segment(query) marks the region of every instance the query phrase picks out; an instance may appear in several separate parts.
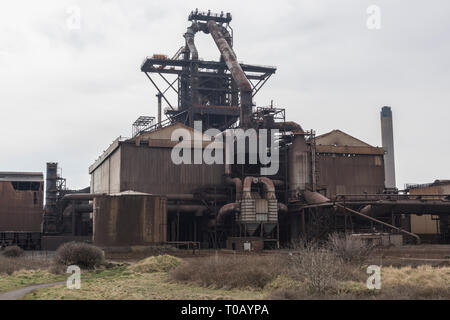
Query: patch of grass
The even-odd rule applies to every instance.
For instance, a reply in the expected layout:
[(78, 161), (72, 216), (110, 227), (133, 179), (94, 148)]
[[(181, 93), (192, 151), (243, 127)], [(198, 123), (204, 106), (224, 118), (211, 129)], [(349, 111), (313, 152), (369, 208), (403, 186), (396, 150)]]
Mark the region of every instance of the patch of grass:
[(191, 282), (205, 287), (224, 288), (243, 288), (262, 289), (279, 275), (283, 273), (285, 265), (280, 257), (272, 255), (268, 256), (247, 256), (240, 255), (236, 256), (221, 256), (193, 259), (183, 264), (171, 272), (170, 275), (173, 280), (181, 282)]
[(264, 289), (269, 291), (273, 291), (285, 289), (293, 289), (293, 290), (302, 288), (302, 283), (296, 281), (284, 274), (280, 274), (270, 282), (266, 285)]
[(20, 271), (16, 271), (10, 275), (5, 275), (7, 274), (0, 275), (0, 292), (5, 292), (28, 286), (37, 284), (52, 283), (62, 281), (64, 281), (68, 276), (56, 275), (44, 270), (22, 270)]
[(174, 269), (180, 265), (182, 260), (176, 257), (168, 255), (160, 255), (158, 256), (152, 256), (140, 261), (134, 265), (130, 266), (130, 269), (136, 272), (144, 273), (163, 272), (168, 272)]
[(81, 290), (72, 290), (68, 289), (64, 286), (60, 286), (40, 289), (26, 295), (23, 299), (40, 300), (177, 300), (181, 299), (194, 300), (230, 300), (235, 299), (239, 300), (260, 299), (264, 299), (264, 293), (250, 290), (228, 290), (207, 288), (191, 285), (176, 283), (170, 280), (167, 273), (162, 272), (154, 273), (135, 273), (126, 268), (119, 268), (119, 269), (91, 272), (97, 276), (84, 278), (82, 273)]

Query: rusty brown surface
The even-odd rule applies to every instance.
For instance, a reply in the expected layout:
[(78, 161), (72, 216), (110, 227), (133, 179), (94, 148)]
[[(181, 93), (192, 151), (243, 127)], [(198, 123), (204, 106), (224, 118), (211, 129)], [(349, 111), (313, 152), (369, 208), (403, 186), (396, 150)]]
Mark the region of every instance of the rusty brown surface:
[(137, 147), (132, 144), (122, 144), (122, 153), (120, 179), (120, 191), (130, 190), (155, 194), (192, 193), (198, 188), (207, 185), (221, 185), (224, 169), (223, 165), (191, 164), (187, 164), (175, 165), (171, 158), (171, 149), (167, 148), (159, 148)]
[(11, 182), (9, 181), (0, 181), (0, 231), (33, 231), (40, 232), (43, 212), (43, 182), (40, 182), (40, 187), (38, 191), (29, 191), (15, 190)]
[(207, 25), (208, 29), (216, 44), (235, 82), (239, 89), (241, 97), (241, 111), (240, 120), (241, 126), (245, 128), (250, 126), (251, 122), (252, 108), (252, 88), (250, 83), (241, 67), (233, 50), (221, 32), (218, 25), (213, 21), (208, 21)]
[(317, 155), (318, 188), (326, 187), (326, 197), (333, 197), (337, 194), (362, 194), (366, 193), (371, 194), (382, 193), (384, 189), (384, 167), (381, 155), (351, 155), (351, 156), (336, 154), (322, 154)]
[(121, 196), (103, 196), (95, 197), (94, 202), (94, 212), (93, 241), (95, 245), (102, 246), (114, 246), (143, 245), (153, 243), (161, 243), (166, 241), (166, 225), (167, 221), (166, 204), (166, 200), (157, 196), (147, 195), (123, 195)]

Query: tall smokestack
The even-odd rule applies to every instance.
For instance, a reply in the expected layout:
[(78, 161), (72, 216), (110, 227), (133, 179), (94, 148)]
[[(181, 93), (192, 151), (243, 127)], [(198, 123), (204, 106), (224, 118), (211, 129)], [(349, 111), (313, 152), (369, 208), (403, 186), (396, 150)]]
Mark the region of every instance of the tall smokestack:
[(384, 159), (385, 169), (385, 188), (390, 189), (396, 188), (395, 169), (394, 150), (393, 127), (392, 112), (390, 107), (386, 106), (381, 109), (381, 128), (382, 142), (382, 146), (385, 151)]

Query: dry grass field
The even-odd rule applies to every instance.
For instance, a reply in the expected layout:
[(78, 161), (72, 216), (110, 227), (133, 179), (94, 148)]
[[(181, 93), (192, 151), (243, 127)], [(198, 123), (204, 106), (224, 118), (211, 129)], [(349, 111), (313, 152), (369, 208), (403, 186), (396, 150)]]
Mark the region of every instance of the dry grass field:
[[(64, 299), (93, 299), (122, 300), (134, 299), (152, 300), (189, 299), (197, 300), (210, 299), (245, 300), (278, 299), (450, 299), (450, 266), (446, 264), (434, 265), (423, 263), (406, 265), (403, 259), (399, 265), (391, 264), (392, 260), (384, 260), (382, 255), (374, 256), (373, 251), (356, 243), (339, 245), (335, 240), (334, 246), (321, 246), (314, 244), (299, 244), (287, 250), (265, 254), (217, 254), (187, 257), (184, 253), (181, 258), (166, 254), (151, 256), (138, 261), (105, 261), (94, 268), (81, 270), (81, 289), (77, 290), (69, 289), (64, 285), (39, 289), (27, 294), (23, 299), (45, 300)], [(0, 293), (35, 284), (52, 283), (66, 280), (69, 275), (64, 273), (65, 267), (55, 265), (53, 259), (23, 257), (9, 258), (0, 255)], [(371, 290), (367, 289), (367, 265), (375, 262), (381, 266), (381, 290)]]

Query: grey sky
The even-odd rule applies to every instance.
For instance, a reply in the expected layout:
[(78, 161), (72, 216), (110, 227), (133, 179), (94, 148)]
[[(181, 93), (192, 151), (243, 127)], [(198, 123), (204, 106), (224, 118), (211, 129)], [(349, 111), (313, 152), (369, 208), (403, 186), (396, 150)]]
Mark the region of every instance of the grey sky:
[[(382, 0), (234, 1), (143, 1), (68, 1), (64, 0), (20, 1), (5, 0), (0, 3), (0, 144), (1, 148), (0, 171), (44, 171), (46, 161), (58, 161), (71, 188), (80, 188), (89, 185), (88, 167), (117, 136), (131, 136), (131, 124), (139, 115), (156, 115), (155, 90), (140, 71), (140, 65), (145, 56), (157, 53), (173, 55), (183, 43), (182, 35), (188, 25), (187, 16), (192, 9), (232, 12), (237, 58), (248, 63), (278, 66), (278, 71), (256, 98), (257, 105), (269, 105), (272, 98), (277, 106), (286, 108), (288, 118), (301, 124), (304, 129), (315, 129), (319, 134), (335, 129), (340, 129), (374, 145), (381, 145), (379, 115), (382, 105), (392, 105), (394, 116), (394, 133), (396, 152), (397, 184), (429, 182), (439, 178), (450, 178), (448, 166), (450, 159), (450, 58), (450, 3), (446, 0), (418, 1)], [(212, 40), (207, 35), (199, 35), (197, 42), (201, 57), (218, 59), (218, 52)], [(367, 7), (373, 4), (381, 7), (381, 30), (367, 30)], [(70, 30), (67, 25), (72, 5), (81, 9), (81, 30)]]

